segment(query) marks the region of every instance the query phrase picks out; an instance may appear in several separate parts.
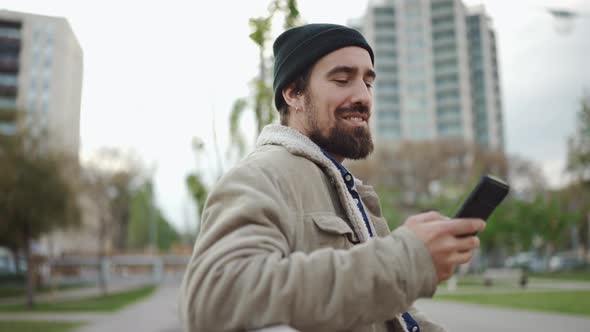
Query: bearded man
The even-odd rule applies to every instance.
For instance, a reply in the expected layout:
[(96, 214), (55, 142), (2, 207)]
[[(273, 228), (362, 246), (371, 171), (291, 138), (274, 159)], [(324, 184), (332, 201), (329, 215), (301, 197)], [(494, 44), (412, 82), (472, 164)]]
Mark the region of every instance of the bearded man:
[(439, 282), (449, 278), (457, 265), (468, 261), (479, 242), (476, 236), (467, 236), (483, 229), (484, 221), (477, 219), (450, 219), (433, 212), (411, 216), (397, 229), (391, 232), (381, 213), (379, 200), (373, 188), (356, 179), (342, 164), (343, 160), (365, 158), (373, 149), (369, 124), (373, 95), (372, 89), (376, 76), (373, 51), (360, 32), (344, 26), (329, 24), (310, 24), (286, 30), (274, 43), (274, 100), (282, 123), (265, 126), (258, 139), (256, 149), (220, 179), (208, 198), (201, 218), (202, 224), (181, 288), (180, 310), (187, 331), (243, 331), (284, 324), (300, 331), (437, 331), (444, 330), (411, 307), (416, 299), (433, 295)]

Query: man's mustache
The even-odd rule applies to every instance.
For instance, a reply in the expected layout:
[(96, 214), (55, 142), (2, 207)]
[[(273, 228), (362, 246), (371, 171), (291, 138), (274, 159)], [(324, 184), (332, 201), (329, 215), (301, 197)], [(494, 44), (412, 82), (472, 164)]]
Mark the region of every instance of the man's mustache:
[(336, 110), (336, 114), (340, 115), (348, 113), (354, 113), (369, 114), (370, 110), (368, 106), (364, 104), (354, 104), (349, 107), (341, 107)]

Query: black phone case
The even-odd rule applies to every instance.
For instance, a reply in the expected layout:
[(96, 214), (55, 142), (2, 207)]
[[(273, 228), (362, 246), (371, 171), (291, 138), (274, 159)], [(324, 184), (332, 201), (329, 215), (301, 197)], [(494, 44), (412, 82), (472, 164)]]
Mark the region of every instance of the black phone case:
[(485, 220), (491, 215), (494, 210), (503, 200), (507, 195), (509, 191), (509, 185), (502, 181), (494, 177), (487, 175), (481, 177), (475, 188), (472, 191), (464, 202), (454, 216), (454, 218), (477, 218)]

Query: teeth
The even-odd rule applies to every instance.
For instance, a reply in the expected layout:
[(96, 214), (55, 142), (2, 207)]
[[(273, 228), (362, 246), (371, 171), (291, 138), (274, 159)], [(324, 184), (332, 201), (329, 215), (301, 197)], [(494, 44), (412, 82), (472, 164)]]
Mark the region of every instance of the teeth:
[(358, 117), (351, 117), (348, 119), (356, 122), (362, 122), (363, 120), (362, 118)]

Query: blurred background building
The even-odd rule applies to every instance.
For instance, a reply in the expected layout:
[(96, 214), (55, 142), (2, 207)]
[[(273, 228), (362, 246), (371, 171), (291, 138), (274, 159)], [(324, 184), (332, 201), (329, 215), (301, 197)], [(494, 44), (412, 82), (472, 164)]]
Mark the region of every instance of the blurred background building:
[(371, 124), (377, 143), (381, 145), (402, 140), (434, 140), (444, 138), (461, 139), (468, 143), (474, 143), (492, 150), (504, 150), (504, 136), (501, 93), (495, 34), (490, 20), (482, 6), (467, 9), (460, 0), (420, 0), (414, 1), (386, 0), (371, 2), (365, 15), (351, 25), (363, 32), (375, 49), (378, 78), (375, 87), (375, 112)]
[[(62, 154), (78, 163), (80, 143), (80, 118), (83, 64), (83, 52), (78, 41), (66, 19), (12, 11), (0, 10), (0, 135), (11, 136), (23, 129), (36, 140), (40, 153)], [(96, 236), (99, 215), (93, 205), (95, 198), (83, 191), (77, 194), (82, 213), (83, 228), (67, 232), (59, 230), (54, 233), (55, 246), (78, 250), (83, 249), (93, 250), (97, 245)], [(46, 243), (51, 237), (40, 239), (41, 252), (46, 252)]]
[(25, 126), (32, 135), (39, 138), (41, 150), (49, 149), (57, 153), (65, 153), (72, 157), (78, 158), (80, 139), (80, 118), (83, 60), (83, 53), (78, 41), (66, 19), (4, 10), (0, 10), (0, 108), (2, 112), (0, 119), (0, 134), (9, 135), (16, 133), (20, 126)]

